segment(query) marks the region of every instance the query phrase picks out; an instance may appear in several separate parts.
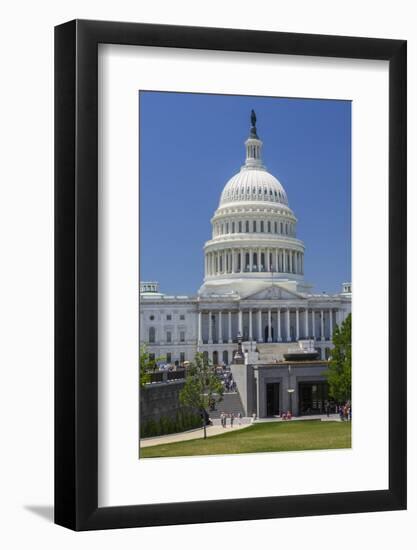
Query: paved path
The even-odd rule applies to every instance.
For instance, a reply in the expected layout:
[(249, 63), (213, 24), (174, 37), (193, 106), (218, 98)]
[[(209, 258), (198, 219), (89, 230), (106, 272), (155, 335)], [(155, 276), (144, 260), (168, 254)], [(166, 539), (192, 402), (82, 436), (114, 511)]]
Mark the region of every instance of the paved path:
[[(170, 434), (151, 438), (141, 439), (140, 442), (140, 447), (143, 448), (157, 445), (203, 438), (203, 428), (175, 434)], [(242, 429), (251, 425), (250, 419), (243, 418), (240, 426), (236, 420), (232, 429), (230, 426), (230, 420), (226, 428), (221, 427), (220, 421), (214, 421), (212, 426), (207, 426), (207, 437), (208, 437)]]
[[(311, 421), (315, 420), (328, 421), (341, 421), (339, 414), (330, 414), (328, 418), (326, 414), (322, 415), (314, 415), (302, 416), (292, 417), (291, 421)], [(276, 417), (272, 417), (257, 419), (254, 423), (275, 422), (289, 422), (284, 420), (280, 417)]]

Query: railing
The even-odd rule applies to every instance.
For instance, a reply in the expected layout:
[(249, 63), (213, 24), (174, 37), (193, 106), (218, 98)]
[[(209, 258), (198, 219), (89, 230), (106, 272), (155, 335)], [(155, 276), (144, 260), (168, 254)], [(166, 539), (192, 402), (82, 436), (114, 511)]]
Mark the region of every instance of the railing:
[(186, 375), (186, 369), (176, 369), (178, 370), (168, 371), (170, 370), (150, 372), (149, 375), (149, 382), (147, 382), (151, 384), (158, 383), (164, 383), (168, 382), (181, 380), (185, 379)]

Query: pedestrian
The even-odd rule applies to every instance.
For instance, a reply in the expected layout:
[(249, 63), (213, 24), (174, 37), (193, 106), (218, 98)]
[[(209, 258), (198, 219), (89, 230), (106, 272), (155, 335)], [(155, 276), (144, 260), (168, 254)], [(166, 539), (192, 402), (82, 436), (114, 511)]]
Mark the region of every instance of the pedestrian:
[(241, 424), (242, 416), (241, 412), (238, 412), (237, 416), (238, 420), (238, 425), (240, 426)]
[(231, 413), (230, 418), (231, 429), (232, 427), (233, 429), (234, 417), (234, 413)]

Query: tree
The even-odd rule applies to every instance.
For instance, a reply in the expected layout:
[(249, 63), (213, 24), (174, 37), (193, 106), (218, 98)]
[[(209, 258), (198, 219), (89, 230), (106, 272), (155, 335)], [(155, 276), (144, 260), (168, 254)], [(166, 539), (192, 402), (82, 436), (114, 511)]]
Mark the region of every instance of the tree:
[(145, 343), (140, 348), (140, 356), (139, 360), (140, 372), (140, 388), (150, 381), (150, 371), (154, 372), (156, 368), (158, 362), (165, 359), (162, 357), (155, 358), (150, 356), (148, 352)]
[(330, 353), (330, 362), (328, 370), (326, 374), (329, 386), (329, 395), (338, 402), (345, 402), (351, 399), (351, 314), (349, 314), (341, 326), (337, 326), (334, 331), (333, 338), (334, 347)]
[(194, 360), (187, 369), (187, 374), (184, 386), (180, 393), (179, 398), (182, 404), (198, 410), (202, 418), (202, 426), (204, 430), (204, 438), (207, 438), (206, 427), (206, 408), (214, 401), (221, 401), (223, 394), (223, 387), (220, 381), (216, 375), (214, 367), (209, 362), (207, 357), (202, 353), (197, 353)]

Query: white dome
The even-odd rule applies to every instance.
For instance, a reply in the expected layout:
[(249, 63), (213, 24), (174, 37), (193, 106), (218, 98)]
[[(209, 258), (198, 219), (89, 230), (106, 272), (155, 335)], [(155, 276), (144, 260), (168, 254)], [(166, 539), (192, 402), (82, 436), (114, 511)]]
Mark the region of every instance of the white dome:
[(243, 166), (241, 171), (232, 177), (227, 183), (223, 190), (220, 200), (220, 207), (226, 203), (238, 201), (263, 202), (270, 202), (282, 204), (288, 206), (288, 202), (285, 190), (279, 181), (271, 174), (262, 168), (254, 168)]

